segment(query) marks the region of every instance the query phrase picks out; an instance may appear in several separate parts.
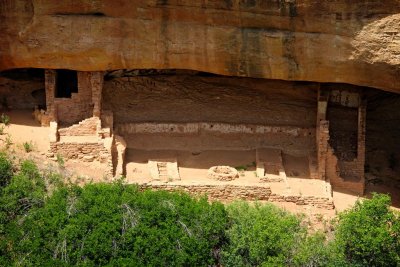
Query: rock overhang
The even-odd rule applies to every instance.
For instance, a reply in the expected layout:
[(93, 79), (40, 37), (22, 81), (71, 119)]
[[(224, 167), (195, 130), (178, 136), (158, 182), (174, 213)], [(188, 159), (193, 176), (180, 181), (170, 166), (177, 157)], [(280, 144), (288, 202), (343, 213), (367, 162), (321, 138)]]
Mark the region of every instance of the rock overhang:
[(371, 2), (361, 1), (307, 1), (303, 0), (283, 1), (196, 1), (192, 0), (146, 1), (109, 0), (95, 1), (80, 0), (58, 3), (48, 0), (35, 1), (27, 0), (5, 1), (0, 4), (0, 70), (16, 68), (30, 68), (71, 69), (83, 71), (101, 71), (123, 69), (188, 69), (224, 75), (299, 81), (339, 82), (372, 87), (400, 93), (400, 0), (391, 0)]

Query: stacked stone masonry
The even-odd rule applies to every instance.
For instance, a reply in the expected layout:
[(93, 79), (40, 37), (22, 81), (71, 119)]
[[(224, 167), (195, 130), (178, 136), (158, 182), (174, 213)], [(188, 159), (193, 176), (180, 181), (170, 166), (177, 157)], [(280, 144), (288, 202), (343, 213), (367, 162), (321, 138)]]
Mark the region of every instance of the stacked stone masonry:
[(103, 78), (102, 72), (77, 72), (78, 92), (71, 94), (71, 98), (59, 98), (55, 97), (56, 91), (57, 72), (54, 70), (45, 70), (45, 86), (47, 110), (52, 118), (61, 124), (65, 124), (70, 125), (90, 117), (95, 113), (98, 117), (100, 116), (102, 84)]
[(101, 123), (99, 119), (95, 117), (93, 117), (84, 120), (80, 122), (79, 123), (66, 128), (62, 128), (58, 130), (60, 136), (93, 136), (97, 134), (97, 130), (100, 126)]
[(56, 142), (50, 144), (50, 151), (55, 154), (59, 154), (68, 159), (77, 159), (85, 161), (91, 161), (96, 160), (103, 163), (107, 163), (110, 156), (109, 151), (104, 147), (104, 143), (100, 141), (101, 142), (75, 142), (77, 143), (71, 142)]
[(334, 209), (333, 201), (331, 197), (306, 196), (294, 195), (281, 195), (273, 194), (270, 187), (266, 186), (247, 186), (225, 185), (183, 185), (161, 184), (143, 184), (139, 185), (141, 190), (151, 189), (154, 190), (179, 191), (183, 191), (196, 196), (207, 196), (209, 200), (232, 201), (238, 199), (252, 201), (290, 202), (294, 203), (297, 205), (310, 205), (325, 209)]

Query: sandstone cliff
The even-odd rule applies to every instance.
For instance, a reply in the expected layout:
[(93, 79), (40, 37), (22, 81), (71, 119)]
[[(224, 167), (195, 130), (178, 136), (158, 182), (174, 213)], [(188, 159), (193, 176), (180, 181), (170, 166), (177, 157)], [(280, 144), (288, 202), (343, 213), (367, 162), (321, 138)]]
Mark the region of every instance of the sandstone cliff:
[(390, 91), (400, 92), (400, 0), (236, 0), (68, 0), (63, 1), (45, 0), (0, 0), (0, 70), (15, 68), (66, 68), (80, 70), (104, 70), (142, 68), (177, 69), (191, 69), (227, 75), (278, 79), (329, 82), (341, 82), (374, 87)]

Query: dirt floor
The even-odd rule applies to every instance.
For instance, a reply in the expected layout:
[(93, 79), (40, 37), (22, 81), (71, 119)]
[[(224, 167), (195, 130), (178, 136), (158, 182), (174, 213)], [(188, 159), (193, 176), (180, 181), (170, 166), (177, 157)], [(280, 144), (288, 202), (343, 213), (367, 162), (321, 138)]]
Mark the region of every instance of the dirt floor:
[[(128, 149), (126, 157), (126, 175), (128, 183), (146, 183), (152, 180), (148, 166), (148, 159), (176, 159), (179, 164), (180, 184), (204, 184), (217, 185), (221, 184), (244, 185), (254, 185), (252, 186), (263, 185), (258, 176), (257, 178), (255, 165), (256, 155), (255, 150), (241, 151), (229, 150), (219, 150), (195, 152), (186, 151), (158, 150), (148, 151), (144, 150)], [(313, 180), (306, 177), (296, 176), (292, 176), (285, 182), (269, 183), (272, 192), (282, 192), (294, 194), (307, 195), (324, 196), (322, 180)], [(207, 177), (208, 169), (214, 166), (231, 166), (237, 169), (246, 169), (240, 172), (239, 178), (231, 181), (218, 181)], [(291, 168), (291, 173), (304, 174), (308, 173), (308, 161), (304, 164), (299, 164), (291, 161), (298, 157), (288, 157), (285, 163)]]

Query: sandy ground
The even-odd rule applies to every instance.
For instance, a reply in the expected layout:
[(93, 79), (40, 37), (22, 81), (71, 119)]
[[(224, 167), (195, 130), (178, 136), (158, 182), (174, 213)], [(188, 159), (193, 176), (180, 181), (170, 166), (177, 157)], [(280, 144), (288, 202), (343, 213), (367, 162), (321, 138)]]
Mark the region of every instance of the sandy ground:
[[(34, 120), (32, 115), (32, 111), (28, 110), (16, 110), (11, 112), (6, 112), (4, 113), (10, 117), (10, 124), (5, 129), (5, 133), (9, 135), (14, 145), (22, 147), (24, 142), (29, 142), (33, 144), (33, 150), (37, 152), (44, 153), (49, 149), (49, 140), (48, 127), (42, 127), (38, 122)], [(2, 135), (2, 139), (5, 139), (6, 135)]]
[[(219, 150), (196, 152), (177, 150), (154, 150), (150, 151), (133, 149), (128, 149), (126, 157), (126, 175), (128, 183), (146, 183), (152, 180), (148, 166), (148, 159), (176, 159), (179, 164), (179, 170), (181, 181), (174, 183), (181, 184), (204, 184), (217, 185), (221, 184), (244, 185), (262, 186), (267, 184), (261, 182), (259, 177), (256, 176), (255, 160), (256, 154), (255, 150), (240, 151), (230, 150)], [(326, 196), (323, 190), (324, 183), (319, 180), (313, 180), (303, 176), (292, 176), (287, 179), (287, 183), (283, 182), (273, 183), (267, 183), (271, 188), (272, 192), (281, 193), (322, 196)], [(238, 168), (246, 168), (245, 172), (241, 172), (239, 178), (232, 181), (218, 181), (207, 177), (208, 169), (214, 166), (230, 166)], [(303, 164), (292, 163), (291, 159), (296, 159), (296, 157), (292, 157), (286, 159), (284, 165), (289, 164), (294, 173), (302, 174), (309, 172), (304, 170), (308, 168), (308, 161)]]

